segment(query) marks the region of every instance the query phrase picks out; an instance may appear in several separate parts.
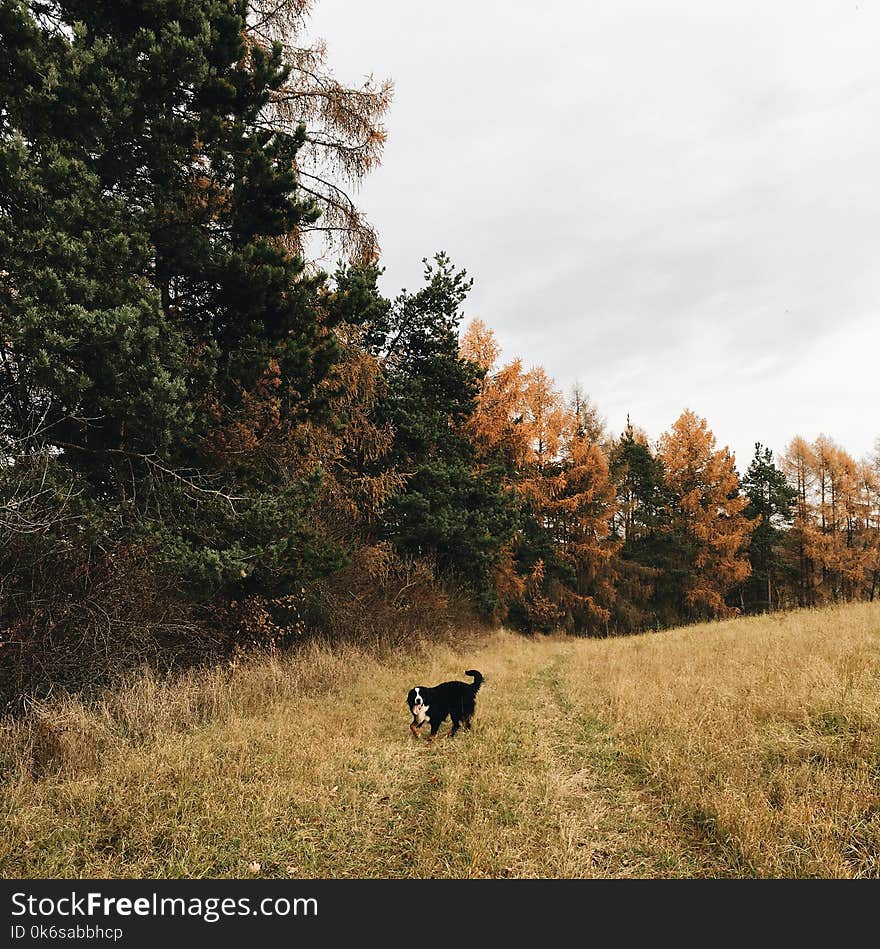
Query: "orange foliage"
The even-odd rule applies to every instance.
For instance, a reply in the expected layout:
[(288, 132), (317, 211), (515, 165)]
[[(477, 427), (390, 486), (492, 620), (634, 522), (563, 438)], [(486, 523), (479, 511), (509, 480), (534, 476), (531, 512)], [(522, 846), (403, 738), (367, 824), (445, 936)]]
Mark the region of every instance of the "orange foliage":
[(607, 622), (611, 614), (606, 605), (614, 600), (612, 560), (619, 545), (609, 539), (611, 521), (616, 510), (615, 487), (610, 476), (608, 461), (598, 442), (603, 430), (596, 411), (578, 390), (570, 406), (542, 367), (536, 367), (524, 372), (520, 360), (498, 367), (500, 348), (494, 335), (481, 321), (473, 321), (462, 336), (461, 353), (485, 372), (475, 412), (470, 421), (470, 436), (482, 458), (501, 451), (512, 469), (511, 484), (553, 540), (561, 560), (569, 565), (576, 579), (574, 585), (548, 581), (544, 563), (539, 560), (524, 577), (517, 571), (513, 549), (508, 551), (496, 573), (495, 588), (503, 604), (519, 600), (531, 624), (538, 629), (559, 626), (581, 630)]
[(566, 434), (570, 432), (572, 419), (566, 411), (561, 394), (553, 381), (542, 367), (535, 367), (525, 374), (522, 404), (522, 423), (527, 433), (530, 452), (527, 462), (540, 471), (559, 457)]
[(617, 511), (616, 488), (611, 478), (607, 457), (599, 445), (588, 436), (569, 433), (565, 450), (558, 492), (544, 503), (543, 512), (564, 559), (574, 570), (577, 582), (565, 599), (571, 625), (587, 630), (597, 623), (605, 624), (611, 617), (607, 605), (615, 599), (615, 578), (612, 559), (621, 546), (620, 542), (610, 538), (612, 521)]
[(880, 588), (880, 471), (868, 462), (856, 463), (848, 453), (826, 436), (820, 436), (811, 444), (799, 437), (792, 440), (782, 460), (784, 469), (797, 490), (796, 510), (792, 533), (797, 549), (799, 573), (799, 598), (803, 606), (864, 596), (873, 598)]
[(379, 515), (391, 495), (403, 485), (406, 476), (381, 462), (391, 448), (393, 433), (389, 426), (378, 426), (373, 418), (373, 409), (381, 391), (382, 375), (378, 361), (349, 340), (347, 326), (337, 329), (343, 356), (323, 381), (319, 389), (333, 401), (335, 417), (345, 419), (345, 425), (331, 426), (308, 417), (291, 418), (284, 410), (289, 394), (275, 359), (254, 387), (241, 393), (240, 403), (233, 411), (214, 401), (209, 408), (213, 422), (203, 442), (206, 453), (219, 468), (255, 472), (278, 469), (297, 479), (320, 473), (319, 491), (313, 511), (319, 531), (337, 540), (350, 540), (353, 530), (371, 524)]
[(742, 514), (749, 501), (739, 493), (739, 481), (734, 458), (727, 448), (716, 450), (716, 441), (705, 420), (687, 409), (659, 442), (659, 454), (665, 466), (666, 479), (676, 498), (674, 523), (697, 548), (692, 571), (685, 584), (685, 598), (688, 606), (698, 614), (721, 616), (734, 612), (723, 602), (726, 593), (749, 576), (751, 568), (745, 552), (754, 524)]
[(524, 389), (524, 377), (520, 360), (516, 360), (502, 367), (497, 366), (500, 347), (493, 333), (478, 319), (470, 323), (461, 340), (460, 353), (462, 357), (476, 364), (484, 373), (474, 413), (467, 423), (467, 431), (480, 459), (484, 460), (500, 454), (513, 469), (521, 467), (528, 451), (528, 433), (520, 422)]
[(220, 468), (235, 471), (265, 470), (266, 466), (276, 464), (283, 465), (293, 463), (300, 455), (299, 448), (292, 443), (289, 426), (283, 418), (282, 407), (285, 392), (278, 361), (271, 359), (264, 373), (251, 390), (242, 390), (240, 403), (233, 411), (213, 398), (207, 407), (212, 423), (203, 442), (203, 447), (208, 457)]
[(251, 0), (251, 16), (244, 36), (248, 44), (268, 50), (277, 42), (283, 49), (285, 62), (290, 68), (286, 81), (272, 92), (263, 117), (268, 127), (294, 133), (301, 125), (305, 131), (305, 142), (295, 158), (301, 192), (315, 200), (322, 212), (317, 222), (303, 226), (290, 236), (291, 252), (302, 253), (311, 235), (323, 235), (326, 252), (339, 247), (350, 260), (374, 260), (378, 252), (378, 237), (349, 192), (380, 164), (387, 134), (382, 120), (394, 96), (391, 80), (376, 82), (371, 76), (353, 87), (339, 82), (328, 67), (326, 43), (307, 38), (307, 22), (313, 0)]
[(373, 412), (385, 381), (378, 360), (346, 339), (348, 328), (342, 327), (339, 331), (344, 357), (333, 369), (323, 386), (334, 396), (335, 413), (347, 422), (341, 429), (322, 425), (305, 425), (305, 463), (320, 466), (323, 477), (316, 513), (326, 529), (332, 526), (341, 538), (350, 536), (353, 527), (368, 526), (376, 521), (390, 497), (404, 485), (406, 476), (385, 461), (392, 445), (394, 433), (389, 425), (377, 425)]

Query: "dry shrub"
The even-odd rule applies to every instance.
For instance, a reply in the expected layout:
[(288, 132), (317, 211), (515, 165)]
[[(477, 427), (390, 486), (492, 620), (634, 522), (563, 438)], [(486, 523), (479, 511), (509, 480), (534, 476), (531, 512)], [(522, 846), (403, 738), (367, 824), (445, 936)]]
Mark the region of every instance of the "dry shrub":
[[(139, 689), (149, 693), (171, 672), (239, 660), (251, 653), (259, 656), (308, 643), (360, 644), (376, 649), (450, 635), (456, 629), (474, 622), (467, 596), (437, 579), (432, 566), (424, 561), (402, 558), (388, 545), (360, 548), (346, 568), (329, 578), (281, 596), (253, 595), (229, 602), (200, 606), (176, 594), (172, 583), (157, 570), (150, 550), (144, 547), (118, 544), (107, 551), (85, 547), (44, 558), (35, 579), (41, 593), (18, 605), (0, 629), (0, 696), (9, 712), (21, 713), (35, 699), (80, 692), (87, 701), (101, 689), (130, 681), (131, 673), (148, 666), (153, 672), (141, 674)], [(186, 708), (181, 715), (188, 721), (199, 718), (198, 708)]]
[(213, 607), (211, 611), (212, 625), (219, 630), (224, 630), (224, 637), (231, 645), (231, 654), (239, 656), (255, 649), (272, 649), (302, 638), (309, 633), (305, 618), (305, 588), (298, 592), (273, 597), (256, 594)]
[(309, 627), (318, 630), (330, 640), (375, 644), (396, 645), (421, 639), (451, 636), (457, 628), (476, 623), (467, 595), (451, 583), (438, 580), (434, 565), (425, 558), (417, 559), (401, 556), (389, 544), (377, 544), (357, 550), (349, 565), (327, 580), (317, 583), (307, 592), (306, 615)]
[[(116, 544), (49, 547), (26, 539), (30, 548), (23, 559), (11, 544), (4, 550), (4, 560), (13, 570), (0, 595), (5, 622), (0, 627), (0, 707), (19, 711), (30, 697), (47, 695), (58, 689), (87, 691), (112, 682), (148, 661), (160, 668), (199, 663), (222, 654), (224, 643), (198, 607), (176, 595), (172, 584), (155, 570), (150, 548), (136, 544)], [(26, 597), (22, 585), (29, 586), (30, 595)]]

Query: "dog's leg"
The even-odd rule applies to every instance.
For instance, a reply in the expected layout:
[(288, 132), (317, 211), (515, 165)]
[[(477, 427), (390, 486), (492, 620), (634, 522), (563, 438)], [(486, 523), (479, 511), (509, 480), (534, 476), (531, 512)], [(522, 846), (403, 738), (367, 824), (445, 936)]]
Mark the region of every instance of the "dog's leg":
[(417, 739), (420, 737), (418, 724), (414, 720), (410, 725), (410, 729), (413, 736)]
[(454, 737), (459, 729), (460, 723), (457, 718), (453, 717), (452, 720), (452, 728), (450, 733), (450, 737)]

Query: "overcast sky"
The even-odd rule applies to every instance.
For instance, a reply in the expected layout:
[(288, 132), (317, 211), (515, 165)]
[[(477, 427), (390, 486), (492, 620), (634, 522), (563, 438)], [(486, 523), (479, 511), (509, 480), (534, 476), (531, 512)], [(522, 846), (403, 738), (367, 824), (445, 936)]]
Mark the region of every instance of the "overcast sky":
[(878, 2), (747, 0), (617, 0), (613, 2), (446, 0), (441, 5), (399, 0), (317, 0), (312, 31), (328, 41), (330, 62), (339, 79), (354, 84), (370, 73), (396, 82), (384, 163), (363, 186), (358, 200), (380, 232), (387, 294), (421, 282), (421, 258), (443, 248), (476, 279), (466, 311), (494, 328), (507, 357), (544, 365), (565, 390), (579, 380), (616, 432), (623, 428), (627, 413), (655, 439), (688, 406), (707, 418), (720, 443), (730, 445), (744, 469), (757, 439), (780, 453), (793, 435), (829, 434), (857, 457), (868, 453), (880, 431), (880, 14)]

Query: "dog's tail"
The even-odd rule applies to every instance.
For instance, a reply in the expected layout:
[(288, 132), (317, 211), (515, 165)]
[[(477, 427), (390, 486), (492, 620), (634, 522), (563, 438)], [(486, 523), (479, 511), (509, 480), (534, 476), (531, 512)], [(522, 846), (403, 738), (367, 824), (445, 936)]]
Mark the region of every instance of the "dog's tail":
[(474, 679), (473, 688), (475, 694), (478, 692), (484, 680), (483, 674), (476, 670), (466, 670), (464, 674), (471, 677)]

